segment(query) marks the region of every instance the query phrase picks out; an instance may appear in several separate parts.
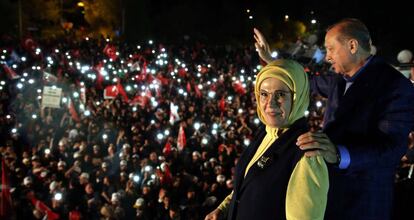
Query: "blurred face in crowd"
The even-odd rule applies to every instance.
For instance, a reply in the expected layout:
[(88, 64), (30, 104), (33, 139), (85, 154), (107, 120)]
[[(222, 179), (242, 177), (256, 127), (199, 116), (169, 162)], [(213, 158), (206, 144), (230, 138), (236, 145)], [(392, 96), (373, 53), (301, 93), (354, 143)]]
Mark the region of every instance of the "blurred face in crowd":
[(149, 159), (153, 162), (157, 162), (158, 159), (157, 156), (156, 152), (151, 152), (149, 156)]
[[(88, 183), (88, 178), (84, 177), (80, 177), (79, 180), (80, 184), (83, 185)], [(86, 188), (85, 189), (86, 191)]]
[(210, 189), (211, 192), (215, 192), (217, 190), (218, 186), (218, 184), (217, 183), (213, 183), (210, 188)]
[(165, 196), (167, 191), (163, 188), (162, 187), (159, 191), (158, 197), (160, 201), (161, 200), (162, 201)]
[(106, 185), (110, 185), (110, 182), (109, 177), (105, 176), (103, 179), (103, 184)]
[(87, 184), (85, 187), (85, 191), (87, 194), (91, 194), (95, 192), (94, 191), (93, 187), (91, 183)]
[(142, 194), (144, 195), (148, 195), (150, 192), (150, 187), (148, 186), (143, 186), (142, 190)]
[(259, 104), (260, 109), (263, 116), (268, 126), (276, 128), (282, 128), (286, 126), (288, 122), (288, 118), (292, 108), (292, 94), (287, 85), (280, 80), (276, 78), (268, 78), (262, 81), (260, 86), (259, 97), (260, 97)]
[(203, 161), (206, 161), (208, 156), (208, 152), (206, 151), (202, 151), (201, 156)]
[(32, 160), (32, 166), (33, 168), (37, 168), (41, 166), (41, 164), (39, 160), (37, 158), (36, 160)]
[(64, 171), (65, 170), (65, 166), (61, 164), (59, 164), (57, 168), (58, 168), (58, 171)]
[(195, 191), (189, 190), (191, 191), (187, 191), (187, 199), (191, 199), (195, 197)]
[(164, 196), (163, 201), (165, 207), (169, 207), (170, 201), (170, 200), (169, 196)]
[(108, 150), (107, 150), (109, 155), (113, 155), (115, 152), (114, 151), (114, 147), (111, 143), (108, 148)]
[(200, 158), (198, 154), (194, 154), (193, 152), (192, 157), (193, 162), (197, 162), (199, 159)]
[(89, 162), (91, 159), (90, 155), (89, 154), (85, 154), (83, 159), (84, 159), (85, 162)]
[(65, 152), (66, 148), (67, 147), (63, 144), (59, 144), (59, 148), (58, 148), (61, 153)]
[(328, 31), (325, 37), (326, 56), (325, 58), (327, 62), (331, 63), (331, 66), (334, 72), (342, 74), (349, 75), (352, 71), (353, 65), (356, 61), (354, 56), (356, 48), (351, 44), (351, 40), (340, 40), (339, 37), (341, 35), (339, 26), (336, 26)]
[(122, 172), (120, 176), (120, 182), (126, 182), (128, 180), (127, 177), (126, 173), (124, 172)]

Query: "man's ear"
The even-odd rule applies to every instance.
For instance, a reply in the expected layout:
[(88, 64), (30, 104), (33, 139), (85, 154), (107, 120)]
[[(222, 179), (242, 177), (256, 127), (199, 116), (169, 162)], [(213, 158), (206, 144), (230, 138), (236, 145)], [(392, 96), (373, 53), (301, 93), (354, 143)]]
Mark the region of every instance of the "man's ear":
[(355, 39), (350, 39), (348, 42), (348, 47), (351, 53), (352, 54), (356, 54), (356, 53), (358, 50), (359, 44), (357, 40)]

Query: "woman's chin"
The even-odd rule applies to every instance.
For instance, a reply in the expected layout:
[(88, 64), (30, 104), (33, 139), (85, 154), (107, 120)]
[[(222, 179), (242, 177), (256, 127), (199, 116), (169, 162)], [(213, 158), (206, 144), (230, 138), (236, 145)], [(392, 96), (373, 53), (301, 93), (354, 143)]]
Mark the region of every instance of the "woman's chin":
[(279, 121), (269, 121), (268, 126), (272, 127), (273, 128), (282, 128), (284, 127), (286, 123)]

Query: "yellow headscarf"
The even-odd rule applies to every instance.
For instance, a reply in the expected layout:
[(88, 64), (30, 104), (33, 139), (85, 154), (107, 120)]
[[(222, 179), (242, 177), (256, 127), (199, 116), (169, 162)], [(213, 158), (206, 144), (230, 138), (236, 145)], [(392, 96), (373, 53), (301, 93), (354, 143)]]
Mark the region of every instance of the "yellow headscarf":
[(309, 86), (308, 77), (305, 72), (302, 66), (298, 63), (296, 61), (284, 59), (279, 59), (269, 63), (261, 69), (256, 78), (255, 90), (255, 94), (257, 103), (257, 113), (260, 120), (266, 125), (268, 125), (265, 120), (261, 111), (260, 106), (260, 99), (259, 95), (261, 83), (268, 78), (276, 78), (284, 82), (293, 93), (293, 99), (292, 108), (288, 120), (288, 127), (292, 124), (297, 120), (301, 118), (305, 115), (305, 111), (308, 109), (310, 97), (309, 96)]

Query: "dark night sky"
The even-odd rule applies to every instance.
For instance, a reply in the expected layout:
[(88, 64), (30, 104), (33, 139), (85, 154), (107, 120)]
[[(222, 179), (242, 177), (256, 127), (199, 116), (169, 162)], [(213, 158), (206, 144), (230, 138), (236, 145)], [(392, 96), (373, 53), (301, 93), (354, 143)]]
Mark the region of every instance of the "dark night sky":
[(306, 20), (310, 15), (310, 11), (314, 10), (316, 19), (321, 22), (321, 27), (325, 28), (339, 19), (346, 17), (354, 17), (363, 21), (371, 32), (373, 43), (377, 46), (379, 53), (384, 50), (388, 53), (396, 54), (403, 49), (410, 49), (412, 52), (414, 48), (414, 40), (412, 36), (414, 25), (414, 20), (412, 17), (414, 14), (413, 8), (408, 6), (406, 2), (398, 0), (390, 1), (372, 1), (350, 0), (342, 1), (336, 0), (322, 1), (312, 0), (308, 1), (300, 0), (290, 0), (285, 3), (278, 1), (268, 1), (271, 6), (268, 8), (278, 8), (282, 11), (287, 10), (299, 18)]
[[(267, 20), (271, 23), (283, 20), (285, 14), (289, 15), (291, 19), (309, 22), (313, 18), (317, 19), (322, 30), (319, 37), (322, 41), (325, 28), (339, 19), (347, 17), (354, 17), (363, 21), (371, 32), (373, 43), (377, 46), (378, 54), (395, 58), (399, 51), (406, 49), (414, 50), (414, 42), (410, 29), (414, 28), (414, 10), (401, 0), (368, 2), (359, 0), (348, 0), (344, 1), (336, 0), (289, 0), (285, 1), (271, 0), (254, 1), (250, 0), (196, 0), (164, 0), (148, 1), (151, 16), (147, 18), (152, 24), (151, 34), (173, 39), (174, 35), (179, 36), (197, 33), (207, 39), (217, 42), (228, 38), (241, 39), (245, 42), (252, 41), (252, 26), (259, 27), (263, 26), (263, 21)], [(245, 12), (247, 8), (251, 9), (254, 19), (249, 21)]]
[[(136, 41), (150, 37), (157, 38), (162, 41), (176, 42), (186, 34), (196, 38), (200, 38), (212, 43), (236, 42), (253, 43), (252, 31), (253, 27), (263, 28), (267, 25), (274, 25), (283, 21), (285, 14), (289, 15), (291, 20), (297, 20), (308, 22), (313, 18), (317, 19), (319, 26), (322, 31), (329, 25), (342, 18), (349, 17), (354, 17), (363, 21), (370, 29), (374, 44), (377, 48), (380, 55), (395, 57), (403, 49), (414, 51), (414, 41), (411, 34), (414, 27), (414, 9), (406, 4), (408, 3), (401, 0), (383, 1), (339, 0), (214, 0), (112, 0), (122, 3), (125, 9), (125, 35), (127, 40)], [(0, 12), (8, 15), (0, 22), (2, 29), (9, 33), (10, 26), (17, 26), (17, 24), (11, 24), (6, 18), (14, 15), (5, 8), (1, 8)], [(8, 3), (16, 6), (15, 0), (0, 0), (0, 3)], [(254, 19), (249, 21), (246, 9), (250, 9)], [(319, 34), (320, 39), (319, 43), (322, 43), (324, 31)], [(270, 42), (273, 36), (268, 36)]]

